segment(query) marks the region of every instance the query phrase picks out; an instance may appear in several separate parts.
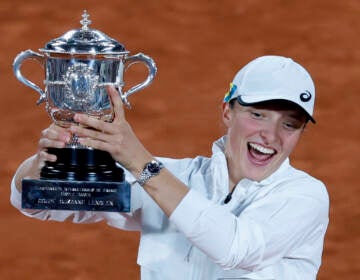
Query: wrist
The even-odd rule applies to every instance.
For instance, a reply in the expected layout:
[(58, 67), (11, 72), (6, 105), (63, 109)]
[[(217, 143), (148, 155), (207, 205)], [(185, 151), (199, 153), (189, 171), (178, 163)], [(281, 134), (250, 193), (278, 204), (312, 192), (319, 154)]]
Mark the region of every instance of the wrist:
[(114, 158), (119, 165), (124, 168), (128, 171), (135, 177), (137, 178), (142, 171), (144, 167), (145, 164), (153, 159), (153, 156), (150, 154), (145, 153), (147, 154), (143, 154), (140, 156), (130, 156), (131, 160), (127, 161), (121, 160), (119, 160), (114, 157)]
[(161, 171), (164, 167), (163, 163), (153, 158), (143, 166), (142, 170), (136, 178), (137, 178), (135, 182), (133, 183), (137, 183), (141, 186), (143, 186), (153, 177), (159, 175)]

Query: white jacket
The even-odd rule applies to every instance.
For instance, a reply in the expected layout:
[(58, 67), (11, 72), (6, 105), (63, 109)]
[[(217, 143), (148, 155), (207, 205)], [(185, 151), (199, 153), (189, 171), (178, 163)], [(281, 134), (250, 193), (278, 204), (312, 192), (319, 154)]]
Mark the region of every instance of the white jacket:
[[(290, 166), (288, 158), (272, 175), (260, 182), (243, 179), (237, 185), (229, 203), (225, 204), (223, 202), (228, 193), (228, 176), (227, 165), (224, 153), (224, 137), (213, 144), (213, 154), (211, 158), (201, 157), (177, 160), (161, 158), (166, 167), (191, 189), (168, 219), (162, 211), (140, 186), (133, 186), (131, 202), (132, 213), (97, 212), (47, 211), (21, 209), (21, 195), (12, 182), (11, 203), (26, 215), (44, 220), (63, 221), (72, 216), (73, 223), (86, 223), (106, 220), (109, 225), (122, 229), (142, 231), (138, 255), (138, 262), (141, 267), (141, 280), (214, 280), (218, 279), (295, 280), (315, 280), (321, 261), (324, 238), (328, 223), (329, 199), (325, 186), (319, 181), (305, 173)], [(127, 180), (132, 181), (133, 177), (127, 173)]]

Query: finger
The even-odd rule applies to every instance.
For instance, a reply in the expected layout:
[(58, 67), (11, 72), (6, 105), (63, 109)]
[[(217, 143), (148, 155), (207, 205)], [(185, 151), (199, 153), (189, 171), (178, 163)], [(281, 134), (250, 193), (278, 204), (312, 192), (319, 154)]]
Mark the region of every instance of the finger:
[(118, 92), (114, 87), (108, 86), (107, 89), (114, 111), (114, 116), (115, 114), (114, 120), (123, 120), (125, 117), (123, 105), (123, 103), (120, 97)]
[(39, 154), (39, 158), (40, 158), (42, 162), (48, 161), (51, 162), (55, 162), (57, 159), (56, 155), (50, 154), (44, 151), (40, 151)]
[(82, 137), (78, 138), (78, 140), (81, 145), (83, 145), (87, 147), (91, 147), (91, 148), (105, 151), (109, 151), (109, 150), (111, 147), (111, 145), (106, 142), (92, 138)]
[(41, 138), (38, 144), (39, 150), (43, 150), (49, 148), (64, 148), (66, 144), (66, 142), (62, 141), (53, 140), (48, 138)]
[(57, 133), (53, 131), (49, 131), (42, 133), (42, 134), (39, 140), (39, 146), (44, 147), (57, 147), (61, 148), (67, 144), (70, 140), (70, 136), (68, 135), (62, 135)]
[(60, 127), (56, 125), (52, 124), (51, 126), (41, 132), (41, 138), (46, 138), (54, 140), (64, 141), (65, 142), (69, 142), (71, 137), (70, 133), (64, 128)]
[(103, 121), (85, 114), (75, 114), (74, 119), (77, 122), (82, 125), (72, 125), (70, 128), (70, 132), (75, 133), (84, 133), (84, 135), (89, 135), (87, 134), (94, 131), (85, 127), (89, 127), (98, 131), (104, 132), (108, 130), (109, 128), (107, 123)]
[[(87, 127), (75, 125), (70, 126), (70, 131), (78, 137), (89, 138), (90, 138), (96, 139), (104, 141), (107, 139), (107, 135), (111, 133), (111, 129), (108, 124), (98, 120), (88, 120), (81, 123), (82, 124), (86, 124)], [(91, 126), (91, 129), (87, 128)]]
[(39, 171), (45, 166), (46, 162), (46, 161), (51, 162), (55, 162), (56, 160), (57, 159), (55, 155), (48, 154), (47, 152), (43, 151), (39, 151), (36, 156), (36, 164)]

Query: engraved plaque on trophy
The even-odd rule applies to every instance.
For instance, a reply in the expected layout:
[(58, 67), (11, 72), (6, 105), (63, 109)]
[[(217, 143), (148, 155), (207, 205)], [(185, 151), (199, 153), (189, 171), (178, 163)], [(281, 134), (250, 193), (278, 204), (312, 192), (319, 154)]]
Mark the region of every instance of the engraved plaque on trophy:
[[(88, 13), (84, 11), (81, 22), (82, 28), (71, 30), (60, 37), (50, 41), (38, 53), (30, 50), (19, 53), (14, 61), (13, 66), (14, 73), (18, 80), (39, 93), (40, 97), (36, 104), (45, 103), (45, 108), (54, 123), (67, 128), (74, 122), (73, 118), (76, 113), (84, 113), (107, 122), (112, 122), (114, 114), (106, 87), (113, 86), (117, 89), (124, 104), (130, 106), (128, 99), (130, 95), (148, 86), (154, 78), (157, 70), (154, 62), (150, 57), (140, 53), (133, 55), (120, 43), (99, 31), (88, 27), (91, 23)], [(48, 152), (57, 156), (57, 162), (47, 162), (41, 171), (39, 179), (22, 179), (22, 207), (33, 209), (103, 211), (130, 212), (130, 186), (124, 177), (124, 171), (115, 161), (109, 153), (83, 146), (78, 141), (74, 134), (70, 143), (64, 148), (49, 148)], [(33, 59), (39, 62), (45, 69), (44, 90), (39, 86), (25, 78), (20, 71), (22, 63), (28, 59)], [(144, 64), (148, 70), (147, 78), (142, 82), (124, 91), (124, 71), (131, 65), (138, 62)]]

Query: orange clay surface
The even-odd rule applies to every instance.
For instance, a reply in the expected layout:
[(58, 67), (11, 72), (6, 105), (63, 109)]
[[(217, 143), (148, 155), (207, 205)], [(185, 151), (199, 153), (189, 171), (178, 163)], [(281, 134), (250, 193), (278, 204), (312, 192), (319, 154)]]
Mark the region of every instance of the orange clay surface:
[[(20, 52), (27, 49), (37, 50), (50, 40), (60, 36), (70, 29), (79, 28), (82, 11), (87, 9), (93, 22), (90, 28), (99, 29), (120, 42), (133, 54), (142, 52), (152, 57), (158, 65), (158, 75), (151, 86), (129, 98), (134, 108), (126, 112), (127, 118), (142, 141), (153, 154), (171, 157), (190, 157), (200, 154), (209, 155), (212, 142), (225, 133), (221, 121), (221, 101), (236, 70), (255, 57), (267, 54), (290, 56), (305, 66), (312, 75), (317, 87), (316, 114), (317, 124), (308, 126), (292, 158), (293, 165), (306, 171), (325, 182), (331, 198), (330, 223), (326, 238), (322, 265), (318, 276), (319, 280), (358, 279), (360, 272), (360, 231), (359, 144), (360, 40), (360, 2), (356, 0), (291, 0), (234, 0), (214, 1), (210, 0), (154, 1), (147, 0), (59, 1), (31, 0), (0, 0), (0, 111), (1, 115), (0, 188), (0, 279), (74, 280), (113, 279), (139, 279), (139, 268), (136, 262), (139, 233), (123, 232), (103, 223), (80, 225), (70, 223), (44, 222), (25, 217), (9, 204), (10, 184), (14, 171), (23, 160), (36, 152), (40, 132), (51, 123), (43, 105), (36, 107), (37, 93), (17, 81), (12, 71), (13, 58)], [(43, 87), (44, 71), (37, 62), (29, 61), (24, 64), (22, 73)], [(147, 73), (141, 65), (135, 65), (126, 72), (127, 87), (141, 80)]]

